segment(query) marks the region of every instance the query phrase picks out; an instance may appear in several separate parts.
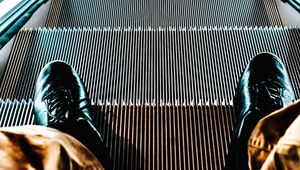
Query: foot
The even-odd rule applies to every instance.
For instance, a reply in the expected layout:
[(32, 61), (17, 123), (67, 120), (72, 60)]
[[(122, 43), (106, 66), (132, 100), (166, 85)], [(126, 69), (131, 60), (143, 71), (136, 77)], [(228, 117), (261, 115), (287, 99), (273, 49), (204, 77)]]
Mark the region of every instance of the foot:
[(66, 63), (60, 61), (56, 61), (48, 64), (43, 68), (37, 80), (35, 91), (34, 102), (35, 124), (58, 128), (59, 127), (77, 119), (86, 119), (91, 121), (90, 113), (89, 109), (90, 105), (90, 100), (88, 96), (87, 92), (81, 80), (74, 69)]
[(55, 128), (74, 137), (87, 147), (98, 159), (105, 169), (111, 169), (111, 161), (107, 149), (103, 143), (103, 140), (100, 134), (95, 127), (92, 122), (90, 114), (90, 101), (86, 90), (80, 78), (74, 69), (69, 65), (61, 61), (55, 61), (46, 65), (42, 70), (37, 80), (34, 99), (34, 106), (35, 124)]
[(252, 131), (259, 120), (272, 112), (290, 104), (296, 99), (286, 70), (283, 64), (279, 58), (272, 54), (266, 53), (261, 53), (252, 59), (246, 68), (240, 80), (234, 104), (236, 113), (238, 114), (238, 120), (232, 143), (234, 148), (232, 152), (232, 159), (235, 169), (249, 169), (248, 166), (247, 148), (248, 140)]

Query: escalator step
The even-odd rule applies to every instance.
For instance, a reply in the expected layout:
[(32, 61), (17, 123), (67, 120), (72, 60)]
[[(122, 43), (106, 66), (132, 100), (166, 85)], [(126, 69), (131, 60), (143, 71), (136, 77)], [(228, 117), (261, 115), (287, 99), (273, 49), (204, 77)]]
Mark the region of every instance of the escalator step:
[[(225, 164), (225, 157), (227, 153), (232, 131), (236, 121), (232, 105), (226, 101), (211, 101), (203, 102), (198, 105), (179, 105), (175, 106), (167, 105), (128, 105), (106, 104), (97, 101), (92, 107), (92, 117), (96, 126), (103, 136), (106, 145), (110, 150), (110, 155), (113, 159), (114, 165), (114, 169), (208, 169), (222, 169)], [(33, 117), (32, 113), (33, 101), (7, 101), (0, 101), (0, 127), (33, 124)]]
[(47, 62), (54, 60), (63, 60), (70, 64), (76, 69), (86, 85), (91, 99), (95, 100), (99, 99), (103, 102), (108, 102), (142, 104), (196, 104), (202, 101), (217, 99), (231, 101), (234, 95), (234, 90), (244, 67), (256, 55), (261, 52), (272, 52), (281, 58), (286, 66), (298, 99), (299, 98), (300, 70), (296, 68), (300, 65), (300, 38), (300, 32), (298, 28), (283, 28), (271, 27), (269, 28), (200, 28), (196, 30), (185, 30), (104, 30), (99, 28), (91, 29), (45, 29), (23, 30), (18, 33), (0, 88), (0, 99), (29, 99), (33, 98), (35, 80), (41, 69)]
[(46, 24), (47, 27), (133, 27), (131, 28), (139, 27), (146, 28), (150, 26), (155, 28), (162, 27), (167, 27), (171, 26), (175, 27), (206, 26), (278, 26), (282, 25), (275, 0), (249, 0), (245, 1), (237, 0), (179, 0), (103, 0), (91, 0), (87, 1), (79, 0), (52, 0), (52, 3)]

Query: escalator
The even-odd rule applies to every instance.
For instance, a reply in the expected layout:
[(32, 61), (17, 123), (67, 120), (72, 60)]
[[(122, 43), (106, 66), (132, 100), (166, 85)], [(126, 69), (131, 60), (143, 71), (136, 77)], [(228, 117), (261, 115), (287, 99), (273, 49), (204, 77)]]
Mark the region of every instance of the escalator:
[(34, 84), (40, 70), (49, 61), (62, 60), (72, 65), (81, 77), (88, 90), (92, 103), (93, 118), (97, 127), (103, 136), (114, 163), (114, 169), (223, 169), (232, 133), (236, 123), (236, 117), (232, 101), (239, 78), (247, 63), (257, 54), (263, 52), (271, 52), (280, 57), (286, 66), (298, 99), (300, 94), (299, 83), (300, 70), (296, 68), (300, 63), (299, 55), (300, 51), (300, 30), (296, 27), (283, 26), (275, 2), (271, 0), (228, 1), (222, 0), (205, 1), (182, 0), (139, 0), (90, 0), (89, 2), (68, 0), (52, 0), (45, 28), (26, 28), (18, 31), (0, 86), (0, 126), (14, 126), (34, 123), (32, 115)]

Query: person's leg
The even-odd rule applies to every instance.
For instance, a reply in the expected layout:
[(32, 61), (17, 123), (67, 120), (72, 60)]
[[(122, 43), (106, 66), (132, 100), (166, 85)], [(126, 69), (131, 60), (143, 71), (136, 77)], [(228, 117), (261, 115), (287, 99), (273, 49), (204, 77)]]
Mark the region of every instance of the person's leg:
[(295, 169), (295, 167), (299, 167), (300, 155), (300, 138), (299, 134), (300, 128), (300, 100), (290, 105), (274, 112), (260, 120), (251, 134), (248, 143), (248, 149), (249, 165), (250, 169), (260, 169), (264, 166), (264, 169)]
[(42, 70), (37, 80), (35, 90), (34, 104), (35, 124), (55, 128), (74, 137), (84, 144), (98, 159), (106, 169), (111, 169), (111, 162), (109, 154), (103, 143), (103, 140), (100, 134), (94, 126), (91, 119), (90, 112), (90, 100), (86, 90), (81, 80), (75, 70), (69, 65), (60, 61), (55, 61), (46, 65)]
[(237, 124), (232, 141), (232, 146), (229, 154), (230, 158), (230, 169), (249, 169), (248, 164), (247, 146), (250, 135), (259, 120), (276, 110), (277, 110), (292, 103), (295, 97), (287, 72), (279, 58), (272, 54), (266, 53), (262, 53), (253, 58), (247, 66), (240, 80), (234, 102), (235, 108), (238, 118)]
[(0, 169), (37, 169), (54, 170), (82, 169), (99, 170), (103, 168), (97, 159), (86, 147), (73, 137), (65, 133), (63, 133), (55, 129), (42, 126), (30, 125), (26, 125), (28, 126), (1, 127), (0, 130)]

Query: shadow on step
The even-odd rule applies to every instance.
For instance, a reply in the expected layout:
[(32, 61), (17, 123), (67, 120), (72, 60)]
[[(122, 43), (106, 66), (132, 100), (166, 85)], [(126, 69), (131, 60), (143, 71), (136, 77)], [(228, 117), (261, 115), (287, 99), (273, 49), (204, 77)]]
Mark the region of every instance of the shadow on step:
[(110, 151), (110, 155), (113, 159), (114, 165), (114, 169), (176, 169), (180, 168), (195, 169), (222, 169), (225, 165), (225, 158), (227, 154), (233, 128), (235, 124), (235, 116), (233, 112), (233, 106), (225, 102), (223, 103), (207, 103), (199, 105), (189, 106), (172, 106), (166, 105), (162, 106), (146, 105), (139, 106), (133, 105), (109, 105), (98, 104), (93, 106), (93, 118), (97, 127), (103, 136), (106, 145)]

